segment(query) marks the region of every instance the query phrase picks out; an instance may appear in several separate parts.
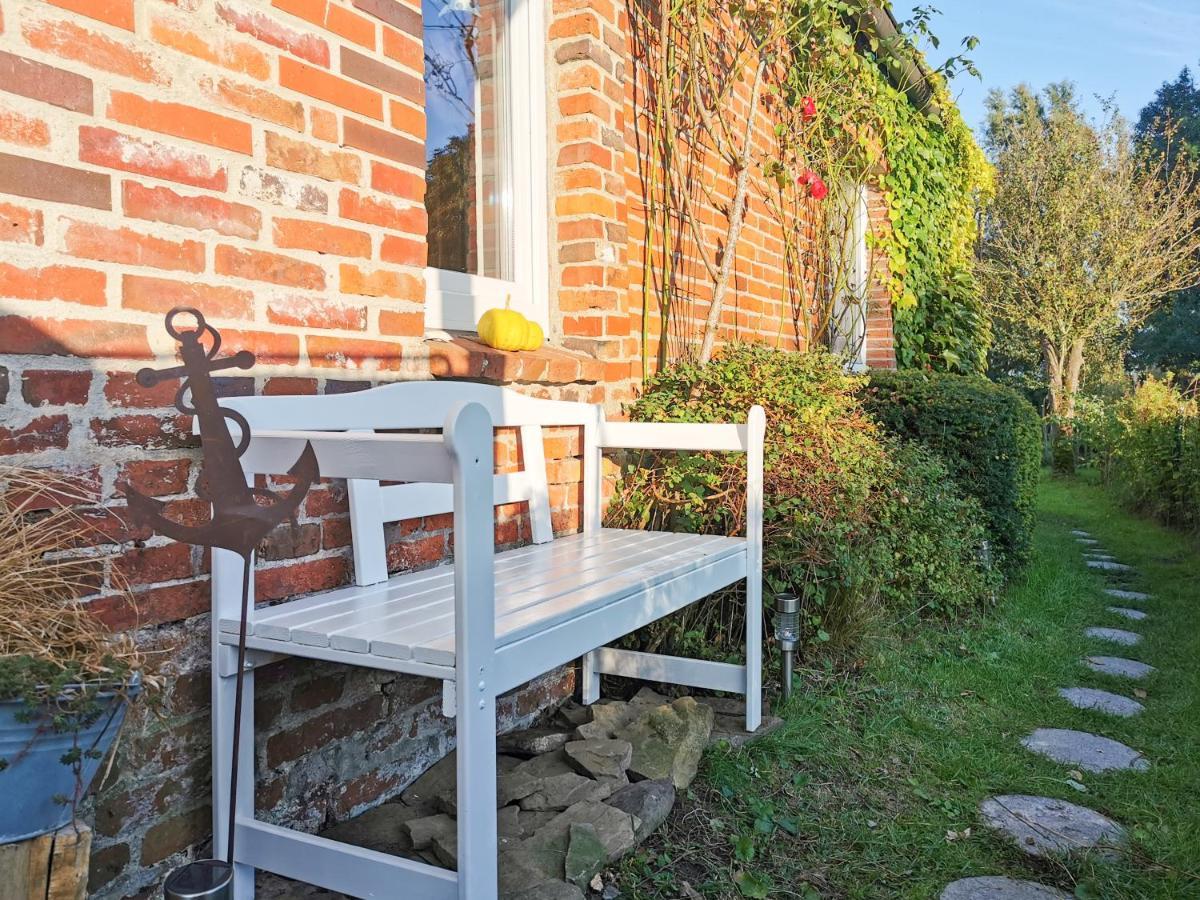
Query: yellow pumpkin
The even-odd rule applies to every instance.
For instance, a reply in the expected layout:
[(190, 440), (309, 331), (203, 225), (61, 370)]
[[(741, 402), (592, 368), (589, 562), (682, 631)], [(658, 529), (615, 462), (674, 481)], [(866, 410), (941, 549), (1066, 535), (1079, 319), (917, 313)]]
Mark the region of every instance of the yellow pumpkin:
[(511, 351), (524, 349), (529, 337), (528, 320), (518, 312), (507, 309), (490, 309), (482, 315), (477, 326), (477, 331), (483, 343), (496, 349)]
[(531, 320), (527, 320), (527, 339), (525, 344), (522, 349), (531, 351), (540, 349), (545, 339), (543, 330), (539, 324)]

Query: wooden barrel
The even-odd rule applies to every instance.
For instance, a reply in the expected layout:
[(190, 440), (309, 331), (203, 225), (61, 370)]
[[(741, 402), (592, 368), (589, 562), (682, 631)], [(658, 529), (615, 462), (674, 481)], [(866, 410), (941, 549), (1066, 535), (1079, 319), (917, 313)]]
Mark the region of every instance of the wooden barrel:
[(69, 824), (58, 831), (15, 843), (0, 845), (0, 900), (85, 900), (92, 835), (90, 828), (81, 823)]

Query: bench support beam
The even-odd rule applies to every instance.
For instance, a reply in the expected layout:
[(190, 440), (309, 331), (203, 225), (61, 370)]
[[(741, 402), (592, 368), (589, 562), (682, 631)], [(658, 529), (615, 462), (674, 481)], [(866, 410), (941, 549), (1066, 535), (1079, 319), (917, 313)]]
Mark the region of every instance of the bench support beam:
[(594, 670), (597, 676), (604, 674), (740, 694), (746, 694), (746, 668), (742, 665), (690, 659), (607, 647), (603, 647), (588, 655), (595, 657)]

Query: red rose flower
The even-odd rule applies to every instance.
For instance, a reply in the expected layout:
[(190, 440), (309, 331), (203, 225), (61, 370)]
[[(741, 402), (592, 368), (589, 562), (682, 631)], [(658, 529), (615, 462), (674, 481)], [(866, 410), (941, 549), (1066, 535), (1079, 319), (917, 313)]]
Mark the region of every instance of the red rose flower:
[(811, 96), (807, 96), (801, 99), (801, 113), (802, 119), (806, 121), (815, 118), (817, 114), (817, 109), (815, 101)]
[(812, 198), (820, 201), (826, 199), (829, 193), (829, 190), (826, 184), (820, 176), (810, 169), (806, 169), (797, 179), (798, 185), (808, 188), (809, 194)]

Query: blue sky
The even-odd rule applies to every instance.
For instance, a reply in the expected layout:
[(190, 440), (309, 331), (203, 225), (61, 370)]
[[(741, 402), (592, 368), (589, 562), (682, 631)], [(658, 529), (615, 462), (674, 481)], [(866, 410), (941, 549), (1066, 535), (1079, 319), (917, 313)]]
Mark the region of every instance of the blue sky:
[[(952, 84), (968, 124), (978, 129), (984, 115), (983, 102), (989, 87), (1008, 88), (1024, 80), (1037, 87), (1064, 79), (1075, 81), (1090, 111), (1099, 112), (1094, 95), (1115, 95), (1119, 108), (1127, 118), (1134, 119), (1164, 81), (1173, 80), (1185, 65), (1200, 70), (1200, 0), (926, 0), (943, 13), (934, 21), (934, 31), (942, 41), (942, 49), (929, 55), (937, 63), (955, 51), (964, 35), (976, 34), (982, 42), (972, 55), (981, 70), (982, 82), (963, 73)], [(896, 17), (904, 19), (914, 0), (895, 0)]]

